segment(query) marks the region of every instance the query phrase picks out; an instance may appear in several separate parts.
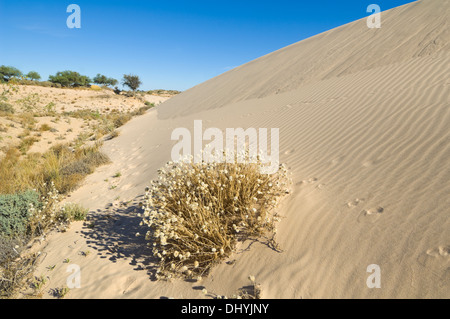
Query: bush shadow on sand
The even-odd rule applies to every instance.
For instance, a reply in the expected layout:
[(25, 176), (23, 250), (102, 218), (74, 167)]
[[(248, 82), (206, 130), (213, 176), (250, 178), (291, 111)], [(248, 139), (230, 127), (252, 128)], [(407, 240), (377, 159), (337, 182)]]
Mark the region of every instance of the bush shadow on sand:
[[(153, 257), (152, 250), (149, 246), (149, 242), (146, 240), (144, 235), (148, 228), (140, 225), (141, 219), (138, 215), (142, 210), (139, 205), (143, 197), (142, 195), (129, 202), (116, 202), (108, 204), (104, 209), (99, 209), (94, 212), (90, 212), (81, 233), (86, 238), (88, 246), (96, 251), (100, 258), (106, 258), (115, 263), (122, 259), (129, 260), (129, 264), (135, 266), (134, 269), (139, 271), (146, 270), (151, 280), (155, 280), (154, 275), (156, 268), (157, 259)], [(142, 234), (137, 237), (137, 233)]]

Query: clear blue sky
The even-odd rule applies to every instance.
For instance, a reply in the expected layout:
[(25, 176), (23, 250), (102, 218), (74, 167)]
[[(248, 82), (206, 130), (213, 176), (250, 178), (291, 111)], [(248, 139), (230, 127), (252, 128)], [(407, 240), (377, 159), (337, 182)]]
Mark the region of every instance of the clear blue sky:
[[(110, 0), (0, 0), (0, 64), (11, 65), (26, 73), (31, 70), (39, 72), (44, 80), (58, 71), (73, 70), (93, 78), (98, 72), (120, 80), (124, 74), (138, 74), (144, 83), (141, 88), (146, 90), (159, 88), (185, 90), (235, 67), (286, 46), (338, 26), (369, 15), (366, 11), (368, 5), (374, 3), (379, 5), (383, 11), (413, 1), (409, 0), (320, 0), (315, 1), (287, 0), (198, 0), (194, 1)], [(67, 17), (71, 14), (66, 12), (67, 6), (73, 3), (81, 7), (81, 29), (69, 29), (66, 25)]]

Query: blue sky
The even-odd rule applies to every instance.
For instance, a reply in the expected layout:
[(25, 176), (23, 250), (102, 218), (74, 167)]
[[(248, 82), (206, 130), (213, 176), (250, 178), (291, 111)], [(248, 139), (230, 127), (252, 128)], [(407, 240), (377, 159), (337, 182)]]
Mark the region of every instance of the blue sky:
[[(229, 0), (165, 1), (123, 0), (40, 0), (0, 0), (0, 64), (12, 65), (26, 73), (31, 70), (39, 72), (44, 80), (58, 71), (73, 70), (93, 78), (98, 72), (120, 80), (124, 74), (138, 74), (143, 82), (141, 89), (172, 89), (185, 90), (235, 67), (286, 46), (330, 29), (369, 15), (366, 11), (368, 5), (374, 3), (379, 5), (383, 11), (413, 1), (409, 0), (324, 0), (320, 1), (264, 0)], [(67, 6), (73, 3), (81, 7), (81, 29), (69, 29), (65, 23), (69, 15), (66, 11)]]

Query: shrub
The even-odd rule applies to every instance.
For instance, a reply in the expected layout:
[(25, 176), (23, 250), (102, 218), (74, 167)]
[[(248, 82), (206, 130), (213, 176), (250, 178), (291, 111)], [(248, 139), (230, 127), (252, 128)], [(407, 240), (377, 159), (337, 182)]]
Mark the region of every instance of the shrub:
[(44, 131), (50, 131), (52, 128), (46, 123), (45, 123), (41, 125), (39, 129), (39, 131), (43, 132)]
[(32, 93), (21, 99), (17, 100), (17, 103), (20, 103), (22, 106), (23, 111), (27, 112), (31, 112), (36, 110), (37, 105), (40, 101), (40, 97), (38, 93)]
[(53, 83), (49, 81), (42, 81), (38, 83), (40, 86), (47, 87), (52, 87)]
[(144, 206), (143, 223), (151, 229), (145, 235), (153, 246), (153, 255), (159, 259), (156, 278), (169, 278), (182, 275), (189, 277), (206, 275), (212, 266), (232, 253), (238, 240), (267, 235), (268, 243), (276, 248), (275, 236), (276, 232), (275, 223), (279, 218), (274, 211), (280, 198), (287, 193), (288, 180), (286, 168), (282, 164), (278, 173), (273, 175), (260, 174), (261, 161), (254, 163), (249, 162), (232, 164), (228, 163), (195, 163), (190, 161), (176, 163), (168, 162), (165, 168), (159, 170), (159, 181), (152, 181), (151, 186), (146, 189)]
[(0, 112), (10, 114), (14, 114), (15, 111), (13, 106), (10, 104), (6, 102), (0, 101)]
[(52, 102), (48, 103), (48, 104), (44, 106), (44, 110), (46, 114), (51, 115), (53, 115), (55, 112), (55, 108), (56, 104), (53, 102)]
[(17, 290), (23, 286), (26, 281), (31, 278), (34, 268), (38, 258), (38, 253), (34, 253), (23, 257), (17, 257), (17, 253), (13, 258), (8, 259), (0, 264), (1, 275), (0, 278), (0, 297), (5, 298), (9, 298), (13, 297)]
[(49, 80), (50, 82), (60, 84), (61, 86), (68, 87), (72, 87), (85, 86), (89, 85), (92, 81), (89, 77), (82, 75), (77, 72), (66, 70), (68, 71), (62, 71), (58, 72), (54, 75), (49, 75)]
[(27, 191), (15, 194), (0, 195), (0, 234), (10, 237), (15, 237), (17, 236), (21, 237), (26, 234), (29, 217), (29, 211), (30, 205), (36, 207), (40, 207), (39, 194), (34, 191), (29, 190)]
[(20, 77), (22, 74), (22, 72), (16, 68), (15, 67), (2, 65), (1, 67), (0, 65), (0, 77), (1, 77), (3, 81), (8, 82), (10, 79)]
[[(28, 191), (21, 194), (0, 196), (5, 201), (0, 203), (0, 208), (8, 212), (6, 219), (2, 220), (4, 228), (17, 230), (8, 234), (2, 229), (0, 236), (0, 296), (5, 297), (12, 297), (17, 290), (22, 287), (26, 279), (30, 279), (34, 269), (39, 253), (26, 255), (21, 254), (20, 246), (27, 243), (31, 239), (43, 234), (50, 229), (67, 224), (74, 220), (83, 219), (86, 211), (82, 207), (72, 204), (67, 204), (61, 208), (59, 204), (59, 193), (55, 188), (54, 183), (50, 183), (47, 194), (40, 198), (36, 192)], [(11, 227), (11, 221), (17, 221), (21, 228)], [(11, 213), (18, 210), (19, 214)]]
[(62, 208), (62, 219), (66, 221), (67, 222), (77, 221), (81, 221), (85, 220), (86, 216), (87, 216), (88, 210), (81, 206), (81, 205), (73, 203), (66, 203)]
[(62, 150), (63, 154), (57, 157), (60, 158), (67, 158), (70, 160), (61, 161), (64, 165), (59, 170), (55, 171), (53, 177), (50, 170), (48, 177), (50, 179), (54, 179), (58, 189), (63, 193), (67, 193), (75, 189), (83, 178), (93, 172), (96, 167), (110, 162), (109, 158), (98, 150), (99, 146), (92, 146), (94, 147), (80, 148), (71, 157), (68, 153), (67, 149)]
[(43, 154), (28, 154), (22, 157), (18, 149), (13, 147), (7, 149), (4, 156), (0, 161), (0, 193), (13, 193), (33, 188), (37, 188), (40, 193), (46, 194), (52, 181), (57, 189), (64, 194), (76, 188), (79, 182), (88, 174), (93, 171), (95, 167), (109, 162), (109, 158), (104, 154), (99, 151), (100, 144), (89, 147), (81, 147), (75, 150), (66, 145), (56, 145)]
[(93, 78), (93, 82), (100, 85), (113, 86), (117, 85), (118, 81), (117, 80), (113, 78), (109, 78), (104, 75), (98, 74)]
[(25, 137), (21, 142), (18, 147), (22, 154), (26, 154), (27, 152), (34, 143), (38, 141), (38, 140), (36, 137), (32, 136), (30, 137)]
[(35, 71), (31, 71), (26, 75), (25, 76), (25, 77), (33, 81), (37, 81), (37, 80), (41, 79), (41, 77), (39, 73)]

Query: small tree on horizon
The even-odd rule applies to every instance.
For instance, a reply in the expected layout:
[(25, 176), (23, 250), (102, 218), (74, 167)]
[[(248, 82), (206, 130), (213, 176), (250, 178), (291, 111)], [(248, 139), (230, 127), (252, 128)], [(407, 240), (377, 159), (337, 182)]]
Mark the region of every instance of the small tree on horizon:
[(22, 72), (19, 69), (15, 68), (15, 67), (2, 65), (1, 67), (0, 65), (0, 80), (6, 82), (7, 82), (12, 78), (16, 77), (17, 78), (21, 76), (22, 76)]
[(89, 77), (82, 75), (81, 75), (77, 72), (66, 70), (68, 71), (61, 71), (56, 73), (56, 75), (50, 75), (49, 77), (49, 81), (53, 83), (58, 83), (65, 87), (71, 87), (88, 86), (92, 81)]
[(128, 74), (130, 75), (124, 75), (123, 78), (122, 84), (129, 87), (131, 90), (136, 91), (142, 83), (139, 77), (140, 76)]
[(93, 78), (93, 82), (100, 85), (113, 86), (117, 85), (118, 81), (117, 80), (113, 78), (109, 78), (104, 75), (100, 74), (98, 74)]
[(31, 80), (36, 81), (41, 79), (41, 77), (39, 73), (35, 71), (29, 71), (31, 72), (27, 72), (29, 73), (25, 75), (25, 77)]

